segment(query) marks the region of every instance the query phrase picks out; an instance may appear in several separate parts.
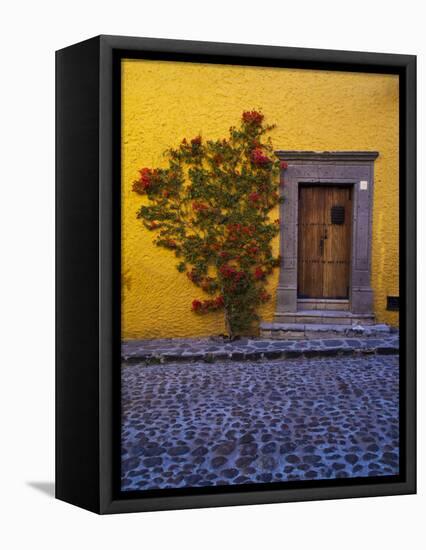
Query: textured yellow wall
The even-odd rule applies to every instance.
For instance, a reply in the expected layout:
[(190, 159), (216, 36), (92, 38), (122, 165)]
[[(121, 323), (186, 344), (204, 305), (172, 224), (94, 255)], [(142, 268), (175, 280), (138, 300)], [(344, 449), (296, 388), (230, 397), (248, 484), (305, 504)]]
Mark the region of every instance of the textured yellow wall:
[[(137, 177), (139, 168), (167, 166), (162, 152), (170, 146), (175, 146), (184, 138), (201, 134), (205, 139), (226, 137), (230, 125), (238, 124), (242, 110), (262, 109), (268, 123), (276, 123), (277, 127), (271, 134), (275, 149), (320, 150), (378, 150), (380, 155), (375, 164), (375, 181), (373, 231), (372, 286), (375, 293), (375, 312), (378, 321), (397, 325), (399, 315), (385, 310), (387, 295), (398, 295), (398, 183), (398, 76), (215, 65), (139, 60), (124, 60), (122, 67), (122, 286), (122, 338), (142, 338), (210, 335), (224, 332), (222, 316), (218, 314), (199, 316), (190, 311), (192, 299), (204, 297), (201, 291), (175, 269), (176, 259), (170, 251), (154, 246), (152, 240), (153, 234), (145, 230), (135, 215), (142, 198), (131, 191), (132, 183)], [(272, 320), (276, 303), (272, 300), (260, 312), (263, 320)], [(278, 269), (268, 283), (274, 296), (278, 279)], [(278, 238), (274, 244), (278, 250)]]

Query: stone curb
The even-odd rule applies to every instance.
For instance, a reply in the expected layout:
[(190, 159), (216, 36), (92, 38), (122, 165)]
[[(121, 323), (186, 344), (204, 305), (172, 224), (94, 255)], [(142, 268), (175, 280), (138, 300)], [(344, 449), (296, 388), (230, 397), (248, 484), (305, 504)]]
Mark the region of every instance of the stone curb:
[(371, 355), (392, 355), (399, 354), (399, 346), (394, 344), (384, 344), (376, 347), (369, 347), (365, 346), (357, 347), (344, 347), (340, 346), (314, 349), (303, 349), (256, 351), (243, 352), (239, 351), (226, 353), (222, 352), (198, 353), (166, 353), (156, 354), (155, 352), (144, 354), (136, 354), (129, 356), (122, 356), (122, 363), (125, 365), (132, 365), (140, 363), (145, 363), (145, 365), (178, 362), (186, 362), (191, 363), (196, 362), (213, 363), (217, 361), (255, 361), (265, 359), (273, 360), (282, 359), (291, 359), (300, 358), (311, 359), (329, 357), (356, 356)]

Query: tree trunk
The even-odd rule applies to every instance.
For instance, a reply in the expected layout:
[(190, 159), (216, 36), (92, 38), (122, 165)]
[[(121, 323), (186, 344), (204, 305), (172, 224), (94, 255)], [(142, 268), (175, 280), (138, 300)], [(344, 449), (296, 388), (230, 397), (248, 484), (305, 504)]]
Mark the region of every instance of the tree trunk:
[(230, 322), (229, 319), (228, 311), (226, 306), (225, 304), (224, 310), (225, 324), (225, 328), (227, 333), (230, 340), (232, 340), (234, 336), (232, 331), (232, 327)]

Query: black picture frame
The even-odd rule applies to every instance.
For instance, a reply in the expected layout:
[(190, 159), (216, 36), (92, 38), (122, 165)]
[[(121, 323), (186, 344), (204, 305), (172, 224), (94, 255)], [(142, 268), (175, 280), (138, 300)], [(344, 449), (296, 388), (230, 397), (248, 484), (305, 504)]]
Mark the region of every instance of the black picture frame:
[[(56, 52), (56, 498), (100, 514), (310, 500), (408, 494), (416, 492), (416, 57), (411, 55), (354, 52), (112, 36), (102, 35), (63, 49)], [(118, 390), (120, 383), (120, 178), (119, 146), (120, 142), (120, 58), (129, 57), (232, 64), (398, 74), (400, 83), (400, 298), (401, 376), (400, 380), (401, 474), (395, 479), (374, 479), (361, 483), (354, 479), (296, 483), (277, 489), (270, 485), (225, 487), (172, 492), (159, 491), (145, 496), (120, 494), (118, 485), (120, 404)]]

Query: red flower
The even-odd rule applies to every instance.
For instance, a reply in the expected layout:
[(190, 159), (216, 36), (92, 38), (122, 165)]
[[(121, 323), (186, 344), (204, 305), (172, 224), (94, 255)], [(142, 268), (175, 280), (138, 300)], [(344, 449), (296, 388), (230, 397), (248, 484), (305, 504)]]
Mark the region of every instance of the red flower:
[(222, 274), (224, 278), (229, 278), (234, 277), (234, 276), (237, 272), (234, 268), (226, 264), (222, 266), (221, 266), (219, 270), (221, 274)]
[(264, 303), (270, 300), (271, 296), (270, 294), (265, 291), (262, 291), (260, 295), (260, 299), (262, 303)]
[(250, 236), (252, 236), (255, 231), (255, 230), (254, 226), (243, 226), (241, 229), (242, 232)]
[(201, 309), (202, 305), (202, 302), (198, 300), (193, 300), (192, 305), (192, 310), (197, 312)]
[(284, 170), (288, 168), (288, 163), (285, 161), (281, 161), (280, 164), (280, 169)]
[(272, 162), (270, 158), (263, 153), (262, 149), (258, 148), (256, 148), (252, 150), (251, 155), (251, 160), (253, 164), (260, 166), (264, 166), (269, 164)]
[(220, 307), (224, 306), (224, 297), (221, 295), (215, 299), (216, 306)]
[(234, 280), (238, 282), (239, 281), (245, 277), (245, 273), (243, 271), (239, 271), (235, 273)]
[(228, 237), (228, 241), (238, 241), (242, 230), (242, 225), (238, 223), (234, 224), (229, 224), (227, 225), (227, 229), (229, 233)]
[(201, 145), (202, 139), (200, 135), (191, 140), (191, 144), (195, 146), (197, 146)]
[(265, 276), (265, 272), (259, 267), (258, 266), (255, 270), (254, 275), (257, 280), (260, 280), (264, 278)]
[(256, 192), (252, 192), (248, 197), (249, 200), (254, 203), (258, 202), (261, 198), (261, 196)]
[(264, 119), (264, 115), (261, 113), (257, 111), (253, 110), (254, 111), (247, 111), (243, 112), (242, 117), (243, 122), (246, 124), (260, 125)]
[(199, 300), (194, 300), (192, 303), (192, 310), (197, 313), (206, 313), (210, 311), (214, 311), (220, 309), (224, 304), (224, 300), (223, 296), (219, 296), (215, 299), (205, 300), (202, 302)]
[(132, 189), (135, 192), (139, 194), (143, 194), (151, 187), (153, 180), (153, 176), (155, 176), (157, 172), (152, 170), (148, 168), (144, 168), (139, 171), (140, 175), (140, 179), (134, 182)]
[(144, 180), (145, 178), (149, 179), (152, 173), (152, 170), (148, 168), (144, 167), (146, 168), (142, 168), (139, 172), (141, 176), (141, 180)]

